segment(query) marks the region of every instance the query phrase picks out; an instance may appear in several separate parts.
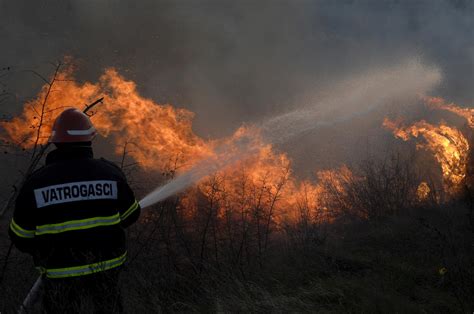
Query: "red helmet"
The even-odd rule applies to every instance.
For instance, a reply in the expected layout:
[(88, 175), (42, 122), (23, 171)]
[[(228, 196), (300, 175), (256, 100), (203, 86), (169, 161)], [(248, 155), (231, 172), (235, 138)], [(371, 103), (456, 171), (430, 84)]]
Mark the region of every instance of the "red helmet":
[(73, 107), (62, 112), (56, 119), (53, 126), (51, 136), (48, 142), (55, 143), (86, 142), (90, 141), (96, 136), (96, 131), (89, 118), (86, 114)]

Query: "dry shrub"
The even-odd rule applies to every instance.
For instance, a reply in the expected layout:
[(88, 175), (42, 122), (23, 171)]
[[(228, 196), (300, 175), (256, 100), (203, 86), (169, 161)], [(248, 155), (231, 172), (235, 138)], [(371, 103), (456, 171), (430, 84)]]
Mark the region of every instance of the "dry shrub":
[(325, 194), (324, 201), (324, 206), (328, 208), (332, 209), (335, 217), (349, 219), (365, 219), (375, 221), (412, 210), (420, 205), (420, 200), (417, 195), (418, 186), (422, 181), (416, 170), (412, 161), (407, 159), (402, 158), (398, 153), (380, 161), (372, 160), (368, 160), (362, 163), (355, 173), (350, 175), (338, 174), (330, 180), (323, 181)]

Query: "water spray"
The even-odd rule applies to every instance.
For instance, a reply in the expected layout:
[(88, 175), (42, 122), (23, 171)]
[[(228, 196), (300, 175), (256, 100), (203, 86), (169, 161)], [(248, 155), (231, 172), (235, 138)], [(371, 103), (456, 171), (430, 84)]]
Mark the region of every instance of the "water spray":
[(232, 141), (220, 145), (215, 148), (211, 156), (202, 160), (185, 172), (179, 175), (171, 181), (155, 190), (142, 199), (139, 203), (142, 209), (143, 208), (150, 206), (164, 199), (181, 191), (194, 183), (199, 181), (203, 178), (215, 172), (223, 169), (246, 157), (250, 156), (258, 152), (259, 147), (254, 138), (251, 138), (249, 134), (245, 134)]
[[(276, 145), (285, 143), (299, 136), (305, 132), (319, 128), (345, 122), (357, 117), (368, 113), (385, 104), (395, 101), (411, 101), (421, 94), (425, 94), (439, 83), (441, 79), (440, 71), (435, 68), (428, 67), (415, 60), (409, 61), (396, 66), (373, 70), (353, 77), (335, 85), (327, 94), (328, 96), (286, 113), (269, 118), (260, 123), (260, 132), (264, 143)], [(218, 146), (210, 157), (205, 158), (186, 171), (164, 185), (157, 188), (142, 199), (139, 203), (142, 208), (146, 208), (171, 196), (191, 186), (210, 174), (223, 169), (243, 159), (250, 157), (258, 151), (254, 140), (248, 135), (222, 145)]]

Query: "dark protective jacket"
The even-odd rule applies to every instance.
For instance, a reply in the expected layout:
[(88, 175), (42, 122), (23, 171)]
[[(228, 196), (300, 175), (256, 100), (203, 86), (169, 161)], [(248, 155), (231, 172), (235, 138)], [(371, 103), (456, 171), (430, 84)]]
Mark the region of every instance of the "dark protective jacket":
[(9, 234), (17, 248), (32, 255), (37, 268), (49, 278), (61, 278), (85, 275), (102, 271), (117, 267), (123, 264), (126, 258), (126, 237), (124, 228), (135, 222), (140, 215), (140, 207), (121, 170), (114, 164), (103, 159), (93, 159), (92, 147), (87, 146), (56, 149), (47, 155), (46, 165), (29, 177), (20, 191), (16, 201), (14, 215), (10, 225)]

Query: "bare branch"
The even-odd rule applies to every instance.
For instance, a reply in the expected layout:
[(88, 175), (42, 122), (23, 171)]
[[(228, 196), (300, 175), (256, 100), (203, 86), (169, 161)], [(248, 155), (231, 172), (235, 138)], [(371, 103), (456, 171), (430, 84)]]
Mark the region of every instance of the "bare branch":
[(40, 139), (40, 135), (44, 120), (45, 111), (48, 98), (57, 76), (62, 65), (61, 63), (56, 64), (56, 68), (52, 79), (51, 82), (48, 82), (49, 86), (45, 96), (41, 107), (41, 111), (39, 123), (38, 125), (36, 138), (33, 150), (32, 156), (32, 160), (34, 160), (36, 156), (35, 156), (38, 145)]

